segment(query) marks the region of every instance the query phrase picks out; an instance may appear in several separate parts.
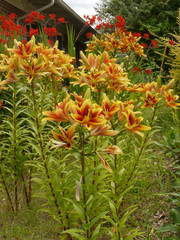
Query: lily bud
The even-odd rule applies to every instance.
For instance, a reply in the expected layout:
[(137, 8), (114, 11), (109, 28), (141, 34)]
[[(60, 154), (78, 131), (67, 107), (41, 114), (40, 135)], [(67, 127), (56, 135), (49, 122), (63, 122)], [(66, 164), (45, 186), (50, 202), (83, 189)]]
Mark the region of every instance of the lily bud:
[(89, 67), (91, 67), (88, 62), (87, 58), (86, 57), (82, 51), (80, 51), (80, 56), (83, 61), (85, 64), (86, 65)]
[(91, 95), (91, 91), (90, 88), (88, 88), (85, 93), (84, 98), (84, 100), (89, 99), (90, 99)]
[(172, 88), (175, 80), (173, 78), (166, 86), (165, 91), (166, 91)]
[(157, 79), (157, 84), (159, 90), (161, 87), (161, 77), (159, 75)]

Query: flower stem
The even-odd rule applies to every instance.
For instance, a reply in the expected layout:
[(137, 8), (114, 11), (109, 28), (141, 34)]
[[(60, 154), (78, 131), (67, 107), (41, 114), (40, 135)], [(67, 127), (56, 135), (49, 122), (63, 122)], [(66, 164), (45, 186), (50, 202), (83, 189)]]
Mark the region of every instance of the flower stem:
[(81, 155), (81, 163), (82, 179), (83, 194), (83, 198), (84, 208), (83, 206), (84, 212), (85, 222), (86, 228), (85, 226), (86, 230), (86, 236), (89, 240), (90, 238), (90, 232), (88, 228), (87, 227), (88, 223), (87, 210), (86, 195), (86, 191), (85, 186), (86, 186), (85, 177), (85, 165), (84, 148), (84, 136), (82, 132), (82, 126), (81, 128), (80, 135), (80, 139)]
[(17, 93), (16, 84), (14, 81), (13, 88), (13, 152), (14, 168), (14, 183), (15, 187), (14, 190), (15, 206), (16, 211), (18, 211), (18, 187), (17, 170), (18, 172), (17, 165), (17, 136), (16, 131), (17, 133), (16, 118), (16, 107), (17, 109), (16, 102), (16, 97)]
[[(36, 127), (38, 135), (38, 139), (40, 147), (41, 152), (41, 156), (45, 170), (46, 176), (48, 180), (48, 183), (50, 188), (51, 194), (53, 198), (55, 207), (59, 217), (62, 225), (63, 225), (62, 216), (59, 205), (57, 199), (56, 195), (55, 194), (54, 189), (52, 185), (52, 182), (48, 168), (47, 162), (46, 160), (46, 156), (44, 151), (43, 140), (42, 135), (40, 131), (40, 126), (39, 122), (37, 106), (36, 102), (34, 86), (34, 81), (32, 81), (31, 86), (33, 101), (33, 106), (35, 115), (35, 119)], [(66, 230), (66, 229), (67, 228), (63, 229)]]
[[(136, 168), (142, 155), (145, 148), (145, 145), (149, 138), (149, 133), (150, 132), (146, 133), (145, 137), (141, 145), (141, 147), (138, 155), (136, 159), (132, 170), (130, 174), (129, 178), (128, 178), (124, 188), (123, 187), (123, 192), (128, 185), (134, 174)], [(155, 115), (157, 108), (157, 104), (156, 107), (155, 107), (153, 112), (152, 117), (150, 124), (150, 127), (152, 127), (155, 116)]]
[(1, 167), (0, 168), (0, 176), (2, 180), (3, 185), (7, 196), (7, 198), (10, 204), (11, 209), (14, 213), (14, 209), (11, 197), (7, 186), (3, 175)]
[[(114, 160), (115, 176), (114, 180), (115, 192), (115, 200), (114, 198), (115, 205), (116, 215), (117, 219), (119, 219), (119, 215), (118, 200), (118, 184), (116, 180), (115, 181), (118, 169), (117, 159), (117, 155), (114, 155)], [(118, 235), (118, 239), (120, 240), (121, 239), (121, 235), (120, 231), (116, 230)], [(117, 145), (117, 136), (114, 136), (114, 145)], [(117, 230), (119, 227), (119, 223), (117, 223)]]

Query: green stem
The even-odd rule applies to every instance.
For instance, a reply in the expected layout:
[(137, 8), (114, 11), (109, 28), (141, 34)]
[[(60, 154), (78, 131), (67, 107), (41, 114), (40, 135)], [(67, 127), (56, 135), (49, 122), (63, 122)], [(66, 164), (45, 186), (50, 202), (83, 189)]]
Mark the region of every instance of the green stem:
[[(114, 179), (115, 191), (115, 197), (114, 202), (115, 200), (115, 205), (116, 215), (117, 219), (119, 219), (119, 215), (118, 202), (118, 184), (116, 180), (115, 181)], [(118, 170), (117, 157), (117, 155), (114, 155), (114, 161), (115, 175), (115, 180), (116, 178)], [(116, 230), (116, 231), (118, 235), (118, 239), (120, 240), (121, 238), (121, 236), (120, 231)], [(114, 136), (114, 145), (117, 145), (117, 136)], [(117, 230), (119, 227), (119, 223), (117, 223)]]
[[(55, 194), (50, 175), (48, 168), (48, 166), (46, 160), (46, 156), (44, 152), (43, 140), (42, 135), (40, 131), (40, 126), (38, 116), (38, 111), (36, 106), (37, 106), (36, 102), (34, 86), (34, 81), (32, 81), (31, 86), (33, 101), (33, 106), (35, 115), (35, 119), (36, 127), (38, 135), (38, 139), (40, 147), (41, 152), (41, 156), (45, 170), (46, 176), (48, 180), (48, 183), (50, 188), (51, 194), (53, 198), (56, 209), (57, 212), (60, 219), (62, 225), (63, 225), (62, 216), (59, 205), (57, 199), (56, 195)], [(66, 230), (66, 229), (67, 228), (63, 229)]]
[(28, 193), (29, 191), (28, 198), (28, 202), (30, 203), (31, 202), (32, 188), (32, 167), (30, 168), (29, 179), (29, 184), (28, 182), (29, 186), (29, 190)]
[(7, 198), (10, 204), (11, 209), (14, 213), (14, 209), (11, 197), (10, 196), (10, 192), (9, 194), (8, 188), (5, 181), (2, 171), (1, 166), (0, 168), (0, 176), (2, 180), (3, 185), (7, 196)]
[(52, 91), (53, 93), (55, 106), (57, 106), (57, 99), (56, 95), (57, 91), (57, 84), (56, 86), (57, 82), (55, 82), (53, 77), (54, 77), (52, 74)]
[(82, 179), (83, 195), (83, 201), (84, 205), (83, 210), (84, 208), (84, 213), (86, 228), (85, 226), (86, 230), (86, 236), (89, 240), (90, 238), (90, 232), (88, 228), (87, 227), (88, 223), (87, 210), (86, 195), (86, 191), (85, 186), (86, 186), (85, 177), (85, 165), (84, 148), (84, 136), (82, 132), (82, 128), (81, 126), (80, 135), (80, 140), (81, 156), (81, 163)]
[(15, 177), (14, 183), (15, 187), (14, 190), (15, 206), (16, 211), (18, 211), (18, 188), (17, 184), (18, 186), (17, 171), (17, 136), (16, 131), (17, 133), (16, 114), (16, 107), (17, 109), (16, 102), (16, 95), (17, 93), (16, 84), (14, 81), (13, 88), (13, 152), (14, 168), (14, 179)]
[[(145, 148), (145, 145), (149, 138), (149, 131), (145, 136), (145, 137), (141, 145), (141, 147), (138, 155), (136, 159), (132, 170), (130, 174), (129, 178), (128, 178), (124, 188), (123, 187), (123, 192), (128, 185), (133, 176), (137, 166), (142, 155)], [(154, 109), (152, 117), (150, 124), (150, 127), (152, 127), (155, 115), (157, 108), (157, 104), (156, 107)]]
[(27, 206), (29, 207), (29, 199), (27, 189), (25, 182), (24, 176), (22, 172), (21, 174), (22, 182), (23, 182), (25, 195), (26, 201)]

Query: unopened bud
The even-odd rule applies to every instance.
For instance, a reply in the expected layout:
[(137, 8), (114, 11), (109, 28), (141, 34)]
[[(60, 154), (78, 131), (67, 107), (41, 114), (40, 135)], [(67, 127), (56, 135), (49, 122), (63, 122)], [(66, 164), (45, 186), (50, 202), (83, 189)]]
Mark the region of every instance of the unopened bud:
[(165, 91), (166, 91), (172, 88), (175, 80), (173, 78), (166, 86)]
[(85, 93), (84, 98), (85, 100), (90, 98), (91, 96), (91, 92), (90, 88), (88, 88)]
[(159, 75), (157, 79), (157, 84), (159, 90), (161, 87), (161, 77)]
[(135, 106), (135, 109), (137, 109), (141, 106), (141, 102), (139, 103)]

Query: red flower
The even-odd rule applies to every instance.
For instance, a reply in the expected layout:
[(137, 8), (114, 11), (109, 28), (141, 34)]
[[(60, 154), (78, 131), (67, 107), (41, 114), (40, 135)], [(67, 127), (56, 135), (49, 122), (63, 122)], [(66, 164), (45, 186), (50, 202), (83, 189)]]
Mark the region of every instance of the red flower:
[(52, 13), (53, 14), (49, 14), (49, 17), (52, 19), (56, 19), (56, 15)]
[(95, 28), (96, 30), (100, 30), (102, 27), (101, 23), (100, 25), (99, 23)]
[(141, 46), (144, 48), (148, 48), (148, 47), (147, 43), (141, 43)]
[(154, 48), (158, 48), (157, 41), (158, 40), (153, 41), (152, 39), (151, 41), (153, 49)]
[(45, 16), (41, 14), (42, 15), (38, 15), (37, 19), (40, 20), (44, 20)]
[(0, 38), (0, 43), (4, 41), (2, 40), (4, 39)]
[(26, 19), (25, 18), (26, 23), (34, 23), (34, 17), (33, 17), (29, 15)]
[(12, 14), (8, 15), (8, 18), (12, 20), (13, 20), (18, 17), (17, 16), (15, 13), (10, 13)]
[(63, 23), (65, 23), (65, 19), (63, 18), (58, 18), (58, 22)]
[(145, 71), (147, 74), (151, 74), (151, 70), (149, 69), (145, 69)]
[(149, 39), (149, 34), (145, 33), (143, 35), (144, 38)]
[(86, 34), (87, 38), (89, 38), (93, 35), (91, 34), (93, 33), (89, 32)]
[(23, 39), (25, 40), (22, 40), (22, 43), (25, 44), (27, 43), (27, 40)]
[(49, 45), (52, 46), (54, 45), (54, 42), (52, 40), (48, 39)]
[(5, 20), (5, 16), (0, 16), (0, 20), (3, 21)]
[(116, 16), (117, 21), (115, 25), (116, 25), (116, 28), (122, 28), (120, 29), (125, 30), (125, 20), (122, 16), (118, 15), (119, 16)]
[(174, 41), (173, 40), (169, 40), (169, 43), (170, 45), (174, 45)]
[(58, 32), (57, 32), (56, 28), (52, 27), (53, 28), (48, 27), (44, 27), (43, 29), (45, 34), (46, 34), (50, 37), (52, 37), (56, 36)]
[(137, 67), (136, 66), (133, 70), (132, 68), (132, 72), (138, 72), (138, 73), (142, 71)]
[(133, 36), (138, 38), (142, 36), (141, 35), (140, 33), (135, 33), (137, 32), (133, 33)]
[(2, 109), (3, 103), (4, 102), (0, 101), (0, 109)]
[(29, 36), (32, 37), (34, 35), (38, 35), (39, 31), (38, 33), (38, 29), (33, 29), (32, 27), (29, 31)]

